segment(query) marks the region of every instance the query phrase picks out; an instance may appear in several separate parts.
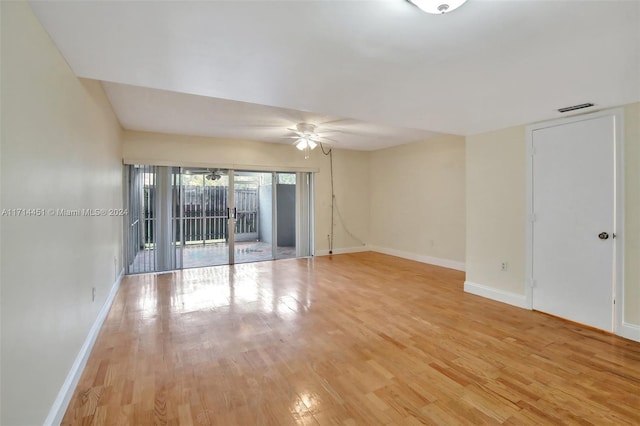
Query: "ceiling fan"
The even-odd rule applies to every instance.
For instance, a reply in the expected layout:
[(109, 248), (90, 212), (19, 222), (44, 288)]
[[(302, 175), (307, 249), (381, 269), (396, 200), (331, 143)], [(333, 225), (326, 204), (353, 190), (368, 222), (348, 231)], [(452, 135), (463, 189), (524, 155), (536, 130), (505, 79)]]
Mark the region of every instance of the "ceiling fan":
[(221, 169), (216, 169), (209, 172), (209, 169), (208, 172), (210, 173), (205, 174), (205, 178), (208, 180), (219, 180), (225, 173), (225, 171)]
[(210, 180), (217, 180), (222, 179), (220, 178), (228, 172), (224, 169), (214, 168), (216, 169), (187, 169), (183, 172), (188, 175), (204, 175), (205, 179)]
[(331, 144), (337, 141), (320, 134), (316, 131), (317, 126), (310, 123), (302, 122), (297, 124), (295, 128), (286, 129), (294, 133), (294, 135), (284, 137), (286, 138), (295, 139), (294, 145), (298, 149), (305, 152), (305, 160), (309, 158), (310, 151), (317, 147), (318, 144)]

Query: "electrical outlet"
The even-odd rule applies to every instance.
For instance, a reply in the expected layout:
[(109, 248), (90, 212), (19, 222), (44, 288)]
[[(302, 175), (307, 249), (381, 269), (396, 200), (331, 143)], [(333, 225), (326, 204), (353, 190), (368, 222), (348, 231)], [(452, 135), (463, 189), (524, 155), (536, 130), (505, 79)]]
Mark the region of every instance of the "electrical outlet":
[(504, 272), (504, 271), (508, 271), (508, 262), (506, 261), (502, 261), (500, 266), (500, 270)]
[(92, 302), (95, 302), (96, 294), (96, 288), (94, 287), (92, 287)]

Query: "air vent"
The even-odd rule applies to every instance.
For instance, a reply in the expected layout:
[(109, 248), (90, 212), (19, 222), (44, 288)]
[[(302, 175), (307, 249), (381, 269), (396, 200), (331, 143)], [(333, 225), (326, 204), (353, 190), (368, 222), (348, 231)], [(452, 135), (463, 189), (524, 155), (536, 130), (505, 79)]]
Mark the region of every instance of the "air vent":
[(576, 110), (587, 108), (594, 106), (594, 104), (592, 103), (585, 103), (581, 104), (567, 107), (564, 107), (557, 110), (561, 113), (564, 113)]

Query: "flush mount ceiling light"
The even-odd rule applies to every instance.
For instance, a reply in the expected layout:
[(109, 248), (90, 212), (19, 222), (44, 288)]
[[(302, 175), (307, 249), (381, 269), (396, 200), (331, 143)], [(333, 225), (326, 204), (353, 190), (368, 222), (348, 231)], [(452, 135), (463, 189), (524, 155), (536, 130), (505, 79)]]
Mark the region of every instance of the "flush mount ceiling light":
[(432, 14), (442, 14), (450, 12), (458, 8), (464, 4), (468, 0), (406, 0), (413, 4), (425, 12)]

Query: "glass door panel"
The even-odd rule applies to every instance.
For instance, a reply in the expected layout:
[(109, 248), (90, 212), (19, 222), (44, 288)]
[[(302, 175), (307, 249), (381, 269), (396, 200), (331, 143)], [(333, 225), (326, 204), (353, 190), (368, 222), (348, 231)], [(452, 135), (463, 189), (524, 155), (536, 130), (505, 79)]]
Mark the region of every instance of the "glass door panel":
[(129, 213), (125, 218), (127, 227), (126, 244), (127, 274), (137, 273), (158, 272), (172, 270), (181, 267), (177, 257), (179, 253), (174, 208), (179, 193), (176, 189), (176, 181), (179, 175), (177, 168), (163, 166), (131, 165), (126, 168), (128, 184), (128, 209)]
[(276, 196), (277, 223), (276, 254), (276, 259), (292, 258), (296, 258), (296, 173), (277, 173)]
[(181, 197), (178, 208), (180, 228), (178, 230), (180, 237), (180, 244), (182, 251), (182, 268), (189, 268), (229, 264), (229, 234), (228, 223), (229, 201), (229, 178), (228, 171), (220, 169), (183, 168), (181, 174)]
[(300, 257), (313, 256), (314, 252), (314, 178), (313, 173), (301, 172), (296, 174), (296, 257)]
[(155, 206), (156, 184), (156, 166), (132, 165), (126, 168), (128, 187), (128, 214), (125, 218), (127, 229), (127, 274), (152, 272), (156, 271), (156, 210)]
[(273, 252), (274, 239), (273, 230), (274, 207), (273, 198), (273, 172), (258, 172), (234, 171), (233, 185), (234, 211), (235, 223), (234, 230), (233, 263), (242, 263), (269, 260), (274, 259)]

